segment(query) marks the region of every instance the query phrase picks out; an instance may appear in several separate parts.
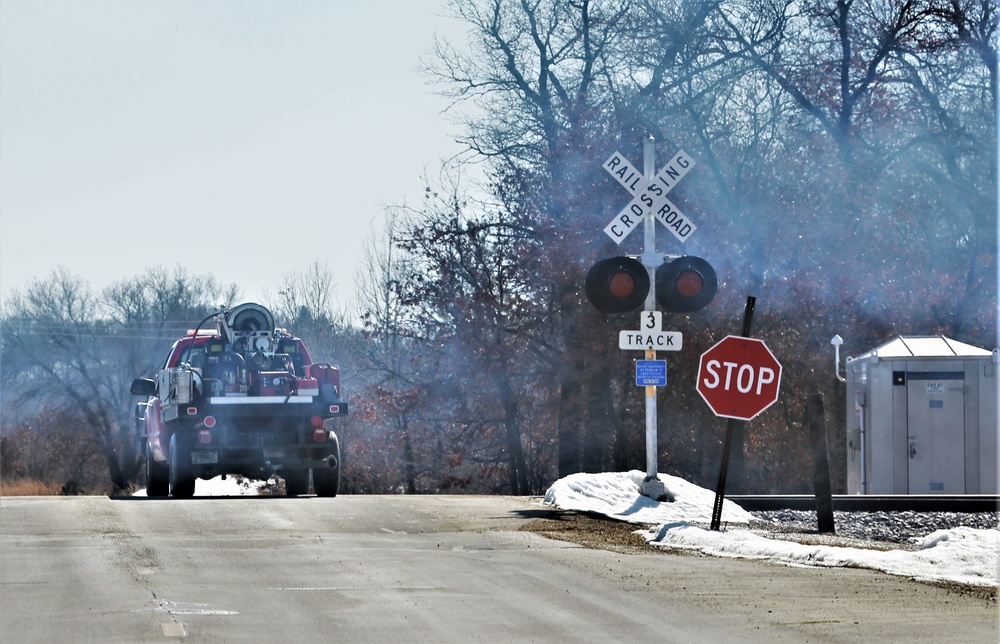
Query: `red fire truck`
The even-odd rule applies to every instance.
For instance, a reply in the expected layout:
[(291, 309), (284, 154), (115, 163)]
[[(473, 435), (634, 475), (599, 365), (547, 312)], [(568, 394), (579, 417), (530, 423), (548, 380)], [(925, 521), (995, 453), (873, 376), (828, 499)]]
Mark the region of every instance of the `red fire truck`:
[(213, 313), (172, 345), (161, 370), (153, 377), (133, 380), (130, 393), (146, 398), (137, 407), (139, 435), (145, 446), (147, 495), (154, 496), (192, 497), (196, 478), (208, 479), (221, 475), (237, 474), (260, 480), (275, 474), (284, 478), (288, 495), (308, 494), (311, 473), (313, 489), (318, 496), (336, 496), (340, 486), (340, 446), (333, 424), (348, 413), (347, 403), (341, 399), (339, 367), (313, 362), (303, 340), (275, 327), (271, 313), (262, 305), (248, 303)]

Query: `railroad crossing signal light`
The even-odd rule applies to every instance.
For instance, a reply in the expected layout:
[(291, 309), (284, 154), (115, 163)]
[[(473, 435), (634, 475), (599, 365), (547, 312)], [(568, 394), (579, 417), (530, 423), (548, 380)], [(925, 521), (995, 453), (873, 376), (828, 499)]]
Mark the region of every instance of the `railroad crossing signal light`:
[(634, 310), (643, 305), (650, 288), (649, 275), (646, 268), (636, 259), (624, 256), (602, 259), (592, 266), (586, 277), (585, 290), (588, 298), (598, 310), (608, 313), (620, 313)]
[[(585, 285), (587, 297), (598, 310), (608, 313), (620, 313), (636, 310), (644, 304), (650, 285), (648, 271), (637, 259), (625, 256), (602, 259), (594, 264), (587, 274)], [(702, 309), (713, 300), (717, 290), (717, 276), (712, 266), (704, 259), (694, 256), (682, 256), (658, 266), (655, 275), (655, 293), (658, 304), (667, 311), (678, 313), (688, 313)]]
[(656, 301), (666, 310), (677, 313), (686, 313), (700, 310), (711, 302), (717, 292), (717, 276), (712, 266), (704, 259), (694, 256), (683, 256), (657, 267), (655, 278)]

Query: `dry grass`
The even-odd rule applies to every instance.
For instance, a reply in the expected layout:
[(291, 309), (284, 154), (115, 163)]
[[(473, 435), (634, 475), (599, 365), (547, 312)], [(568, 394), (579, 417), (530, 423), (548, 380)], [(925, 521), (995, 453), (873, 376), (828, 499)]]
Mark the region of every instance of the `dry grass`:
[(0, 496), (36, 496), (59, 495), (61, 486), (57, 484), (33, 479), (23, 478), (5, 478), (0, 481)]

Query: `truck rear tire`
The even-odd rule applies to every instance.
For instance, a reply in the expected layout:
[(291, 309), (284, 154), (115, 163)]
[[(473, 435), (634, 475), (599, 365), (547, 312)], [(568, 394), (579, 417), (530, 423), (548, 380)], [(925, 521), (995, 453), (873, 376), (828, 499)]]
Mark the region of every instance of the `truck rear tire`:
[(167, 464), (157, 462), (153, 458), (151, 450), (147, 441), (145, 446), (146, 468), (146, 485), (147, 497), (164, 497), (168, 496), (169, 490), (169, 469)]
[(287, 496), (297, 496), (307, 494), (309, 481), (309, 470), (292, 470), (283, 473), (283, 477), (285, 481), (285, 490)]
[(333, 461), (330, 467), (313, 468), (312, 472), (313, 478), (313, 485), (316, 495), (322, 497), (335, 497), (339, 492), (340, 483), (341, 459), (339, 441), (336, 435), (331, 432), (332, 452)]
[(194, 495), (195, 479), (191, 473), (190, 458), (190, 451), (179, 444), (178, 436), (174, 434), (171, 438), (169, 450), (169, 487), (170, 495), (175, 498), (190, 498)]

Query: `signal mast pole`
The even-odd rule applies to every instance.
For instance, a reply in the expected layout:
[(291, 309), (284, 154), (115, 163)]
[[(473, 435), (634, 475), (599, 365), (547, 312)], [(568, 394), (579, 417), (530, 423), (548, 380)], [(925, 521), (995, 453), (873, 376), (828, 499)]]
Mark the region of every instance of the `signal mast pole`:
[(667, 500), (666, 487), (659, 481), (657, 471), (658, 456), (656, 390), (667, 385), (666, 360), (656, 360), (656, 351), (680, 351), (682, 346), (682, 333), (662, 330), (662, 315), (656, 308), (658, 302), (668, 311), (686, 313), (701, 309), (713, 299), (717, 285), (717, 278), (710, 264), (701, 258), (660, 253), (656, 249), (656, 220), (683, 243), (698, 227), (665, 197), (695, 163), (682, 149), (660, 170), (656, 172), (655, 139), (647, 134), (643, 147), (644, 167), (641, 173), (617, 150), (604, 163), (604, 169), (634, 197), (603, 230), (618, 245), (642, 223), (644, 227), (644, 251), (640, 254), (606, 258), (595, 263), (588, 272), (585, 285), (588, 298), (598, 310), (608, 313), (625, 313), (643, 306), (638, 331), (624, 330), (619, 333), (619, 348), (625, 350), (643, 350), (645, 359), (635, 361), (636, 385), (646, 387), (646, 443), (647, 470), (639, 492), (658, 501)]
[[(640, 490), (643, 495), (658, 501), (666, 500), (666, 490), (657, 473), (658, 449), (656, 395), (658, 387), (647, 385), (645, 389), (646, 445), (647, 472)], [(644, 251), (640, 259), (649, 274), (649, 281), (652, 286), (647, 294), (643, 313), (656, 312), (656, 300), (655, 277), (656, 270), (663, 261), (663, 256), (657, 253), (655, 239), (656, 219), (650, 214), (644, 218)], [(655, 155), (655, 139), (649, 134), (643, 144), (644, 174), (647, 182), (652, 182), (656, 174)], [(656, 360), (656, 349), (646, 348), (645, 353), (645, 360)]]

